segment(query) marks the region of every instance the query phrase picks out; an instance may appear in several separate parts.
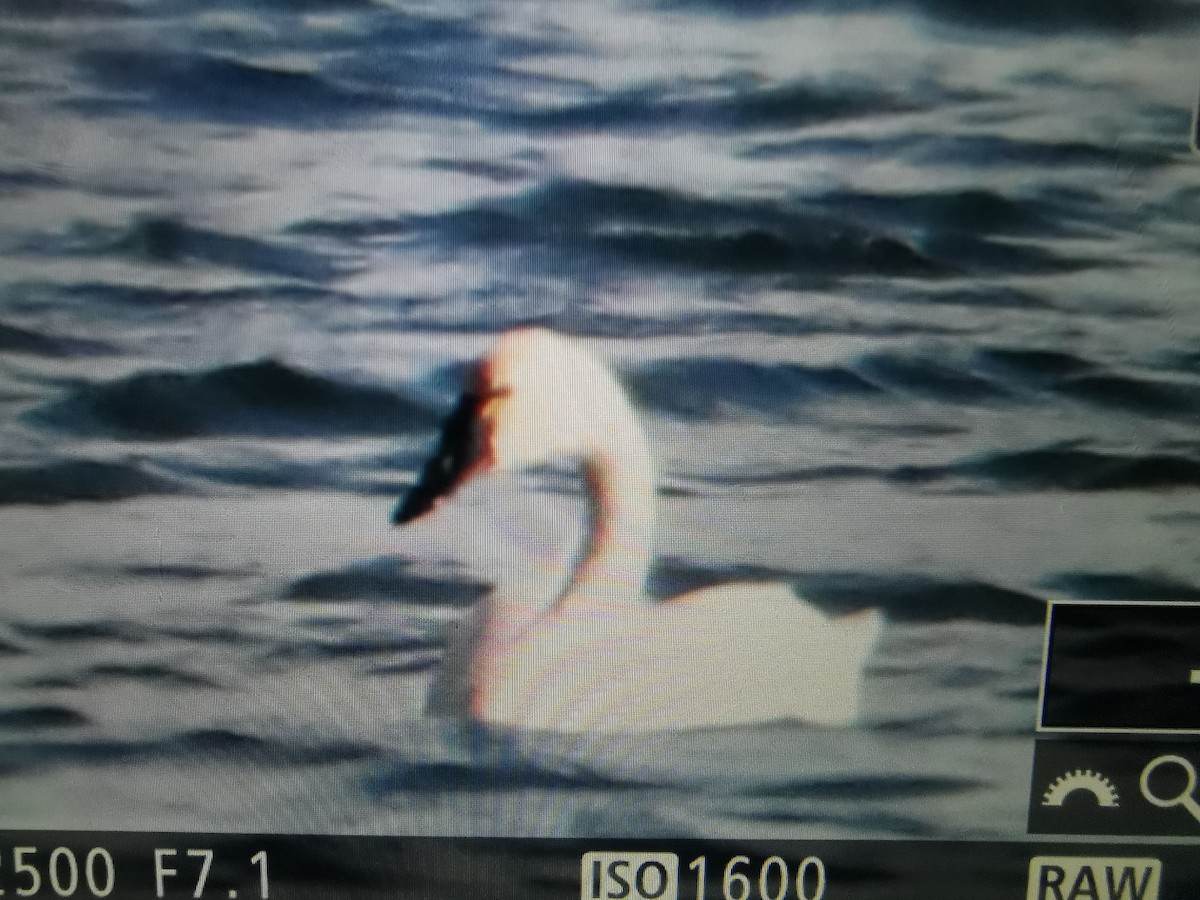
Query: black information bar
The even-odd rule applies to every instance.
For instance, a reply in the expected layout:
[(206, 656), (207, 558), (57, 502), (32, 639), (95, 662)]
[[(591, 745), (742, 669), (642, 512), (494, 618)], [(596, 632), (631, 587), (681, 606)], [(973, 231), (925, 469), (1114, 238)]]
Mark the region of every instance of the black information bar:
[(959, 900), (1183, 900), (1200, 896), (1200, 853), (1196, 845), (1039, 842), (854, 841), (550, 840), (218, 835), (181, 833), (17, 832), (0, 832), (0, 887), (5, 896), (149, 898), (228, 900), (331, 898), (542, 900)]
[(1107, 732), (1200, 732), (1200, 604), (1134, 603), (1061, 603), (1051, 606), (1040, 728), (1044, 729)]

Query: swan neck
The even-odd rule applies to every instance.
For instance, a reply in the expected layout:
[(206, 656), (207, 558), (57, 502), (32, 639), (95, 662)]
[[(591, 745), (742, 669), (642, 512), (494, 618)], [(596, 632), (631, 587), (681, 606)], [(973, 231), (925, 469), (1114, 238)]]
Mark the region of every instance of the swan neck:
[(588, 489), (590, 518), (587, 539), (571, 581), (564, 592), (563, 599), (585, 598), (594, 601), (627, 603), (631, 600), (641, 601), (652, 552), (653, 510), (655, 489), (653, 468), (645, 448), (635, 447), (619, 452), (608, 451), (595, 454), (585, 460), (585, 475)]

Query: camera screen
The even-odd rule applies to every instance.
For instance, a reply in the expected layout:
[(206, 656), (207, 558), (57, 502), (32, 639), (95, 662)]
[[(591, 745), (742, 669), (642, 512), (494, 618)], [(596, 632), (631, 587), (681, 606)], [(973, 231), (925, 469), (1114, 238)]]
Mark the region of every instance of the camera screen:
[(12, 896), (512, 896), (606, 900), (1025, 897), (1035, 900), (1150, 900), (1200, 888), (1200, 605), (1200, 180), (1193, 150), (1200, 6), (1190, 0), (978, 3), (971, 0), (548, 0), (502, 4), (384, 0), (0, 0), (0, 889)]

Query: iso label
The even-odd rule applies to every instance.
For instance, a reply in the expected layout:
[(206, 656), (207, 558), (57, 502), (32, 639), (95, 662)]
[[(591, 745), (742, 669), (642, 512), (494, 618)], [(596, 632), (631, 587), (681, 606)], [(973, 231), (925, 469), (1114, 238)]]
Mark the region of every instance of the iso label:
[(581, 900), (678, 900), (678, 857), (675, 853), (589, 852), (582, 857), (582, 873)]
[[(678, 856), (672, 853), (614, 852), (590, 852), (583, 855), (581, 870), (581, 900), (755, 900), (823, 900), (827, 883), (825, 866), (817, 856), (809, 856), (794, 864), (775, 854), (759, 862), (743, 856), (712, 860), (700, 855), (689, 862), (686, 868), (692, 875), (681, 882)], [(709, 886), (710, 872), (715, 884)]]

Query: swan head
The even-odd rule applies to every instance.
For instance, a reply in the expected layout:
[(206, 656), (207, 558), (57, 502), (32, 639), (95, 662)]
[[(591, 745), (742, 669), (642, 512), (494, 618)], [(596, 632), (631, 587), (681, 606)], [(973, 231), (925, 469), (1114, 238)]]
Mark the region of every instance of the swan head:
[(568, 456), (588, 461), (610, 456), (648, 456), (639, 427), (620, 386), (608, 369), (574, 340), (543, 328), (520, 328), (501, 335), (492, 351), (477, 365), (470, 384), (443, 425), (436, 451), (423, 468), (420, 479), (393, 514), (393, 524), (407, 524), (431, 511), (471, 479), (497, 470), (515, 470)]

